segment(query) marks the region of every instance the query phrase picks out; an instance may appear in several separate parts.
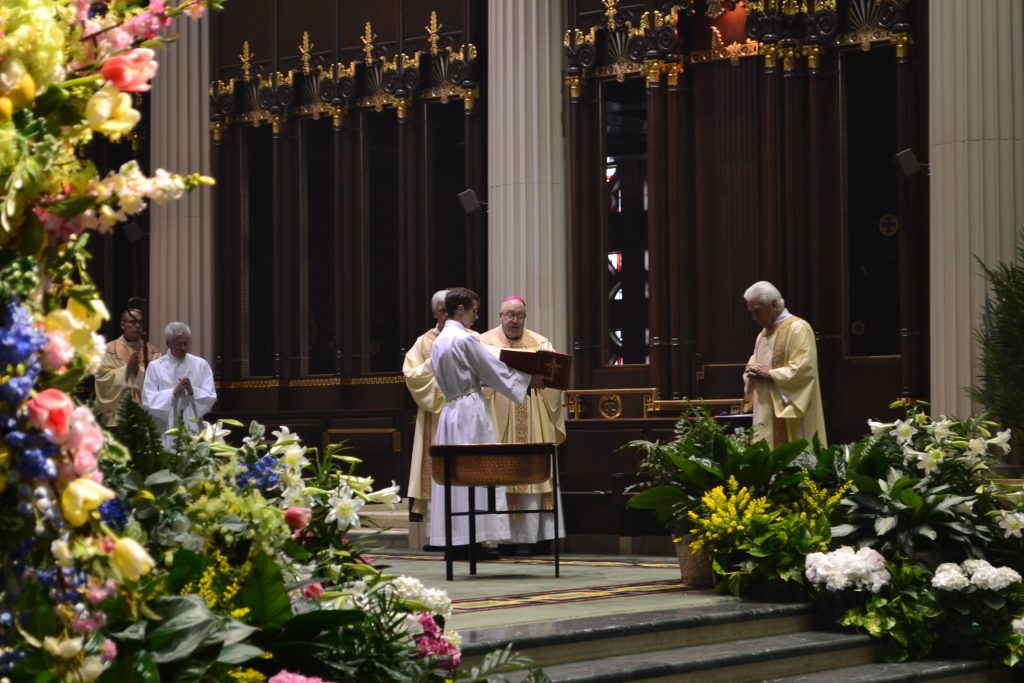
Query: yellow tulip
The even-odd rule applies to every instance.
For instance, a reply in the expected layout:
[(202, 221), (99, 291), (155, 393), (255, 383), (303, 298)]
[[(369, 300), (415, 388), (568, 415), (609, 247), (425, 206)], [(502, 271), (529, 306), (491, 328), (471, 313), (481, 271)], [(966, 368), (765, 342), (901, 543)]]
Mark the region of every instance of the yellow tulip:
[(111, 555), (111, 559), (114, 566), (123, 577), (130, 580), (137, 580), (142, 576), (148, 573), (155, 565), (154, 560), (140, 544), (131, 538), (123, 537), (117, 540)]
[(89, 478), (82, 477), (70, 483), (61, 496), (61, 505), (65, 518), (72, 527), (80, 526), (88, 521), (90, 513), (99, 507), (102, 503), (115, 497), (114, 492)]
[(98, 330), (104, 320), (108, 320), (110, 317), (109, 313), (104, 303), (101, 299), (91, 299), (86, 306), (76, 300), (73, 299), (68, 302), (67, 310), (76, 318), (83, 323), (90, 332), (94, 332)]
[(105, 135), (114, 141), (130, 131), (141, 118), (140, 113), (132, 108), (130, 95), (119, 91), (112, 83), (107, 83), (91, 97), (87, 103), (85, 112), (87, 122), (92, 129)]

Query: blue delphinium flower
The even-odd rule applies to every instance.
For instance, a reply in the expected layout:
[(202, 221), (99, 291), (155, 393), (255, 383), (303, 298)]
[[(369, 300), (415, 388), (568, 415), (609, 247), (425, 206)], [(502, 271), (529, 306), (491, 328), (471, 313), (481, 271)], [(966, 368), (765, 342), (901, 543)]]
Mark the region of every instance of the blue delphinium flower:
[(23, 363), (27, 360), (47, 342), (46, 336), (36, 329), (28, 312), (19, 302), (12, 300), (0, 306), (0, 364), (13, 366)]
[(129, 510), (125, 503), (118, 498), (114, 498), (101, 504), (98, 509), (102, 522), (118, 531), (122, 531), (127, 523), (128, 519)]
[(267, 491), (279, 482), (280, 477), (277, 471), (278, 461), (274, 456), (267, 454), (253, 464), (244, 464), (246, 470), (236, 475), (236, 486), (241, 489), (255, 487), (263, 491)]

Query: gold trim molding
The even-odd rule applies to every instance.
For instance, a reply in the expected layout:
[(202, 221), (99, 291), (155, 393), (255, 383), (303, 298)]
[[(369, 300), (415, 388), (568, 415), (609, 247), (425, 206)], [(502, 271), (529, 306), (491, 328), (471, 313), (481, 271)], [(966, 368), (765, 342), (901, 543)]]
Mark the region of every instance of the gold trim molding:
[(356, 386), (404, 384), (404, 375), (383, 375), (385, 376), (343, 377), (314, 377), (288, 380), (284, 381), (274, 378), (237, 380), (225, 383), (217, 383), (218, 388), (233, 389), (275, 389), (284, 387), (291, 388), (315, 387)]

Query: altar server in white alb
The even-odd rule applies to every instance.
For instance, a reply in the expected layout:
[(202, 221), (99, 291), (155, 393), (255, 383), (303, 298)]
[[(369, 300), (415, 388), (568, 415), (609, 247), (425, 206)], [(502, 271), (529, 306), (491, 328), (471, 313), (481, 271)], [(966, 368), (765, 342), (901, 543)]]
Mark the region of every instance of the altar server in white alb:
[[(531, 387), (543, 387), (543, 376), (529, 374), (509, 367), (489, 352), (470, 328), (478, 317), (479, 297), (474, 291), (459, 287), (450, 290), (446, 296), (447, 322), (431, 348), (431, 361), (437, 383), (445, 395), (446, 402), (439, 417), (434, 444), (466, 444), (493, 443), (497, 440), (490, 410), (481, 392), (482, 385), (487, 385), (516, 403), (521, 403)], [(476, 522), (476, 542), (503, 541), (510, 539), (508, 514), (480, 515)], [(432, 492), (430, 530), (431, 545), (445, 545), (445, 516), (443, 487), (434, 482)], [(453, 517), (452, 544), (458, 546), (469, 545), (468, 517)], [(452, 506), (454, 511), (468, 511), (468, 488), (452, 487)], [(476, 488), (476, 510), (487, 509), (486, 488)], [(505, 489), (499, 486), (496, 490), (497, 510), (507, 509)]]
[[(164, 332), (168, 353), (150, 364), (145, 376), (142, 401), (143, 406), (153, 418), (161, 433), (177, 427), (180, 419), (190, 432), (200, 431), (202, 418), (210, 411), (217, 398), (211, 368), (204, 359), (189, 353), (191, 334), (189, 326), (181, 322), (172, 322), (166, 326)], [(173, 448), (175, 437), (166, 435), (163, 439), (165, 448)]]

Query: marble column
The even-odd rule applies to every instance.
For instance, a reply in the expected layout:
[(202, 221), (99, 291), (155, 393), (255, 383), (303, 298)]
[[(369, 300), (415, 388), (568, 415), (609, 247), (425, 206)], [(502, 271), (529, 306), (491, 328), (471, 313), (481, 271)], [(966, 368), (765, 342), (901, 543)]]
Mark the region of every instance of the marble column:
[[(163, 348), (163, 327), (171, 321), (184, 321), (192, 328), (192, 353), (203, 357), (213, 364), (214, 286), (212, 220), (213, 196), (210, 188), (200, 188), (165, 206), (152, 206), (150, 216), (149, 330), (154, 343)], [(176, 23), (177, 41), (158, 53), (159, 69), (152, 89), (150, 134), (151, 172), (159, 167), (175, 173), (210, 172), (210, 143), (207, 87), (210, 80), (210, 61), (209, 20), (192, 21), (181, 18)]]
[(524, 297), (528, 307), (527, 327), (549, 338), (557, 350), (569, 352), (567, 223), (565, 197), (565, 146), (562, 121), (562, 60), (560, 3), (553, 0), (488, 0), (488, 43), (486, 91), (483, 95), (487, 113), (488, 159), (488, 312), (487, 329), (498, 324), (497, 314), (501, 300), (512, 293)]
[(1020, 0), (986, 0), (982, 2), (932, 0), (928, 13), (930, 212), (929, 265), (929, 294), (930, 382), (933, 413), (966, 416), (976, 410), (965, 392), (978, 375), (978, 348), (972, 335), (980, 323), (988, 285), (974, 257), (990, 265), (1014, 260), (1016, 241), (1024, 228), (1024, 5)]

